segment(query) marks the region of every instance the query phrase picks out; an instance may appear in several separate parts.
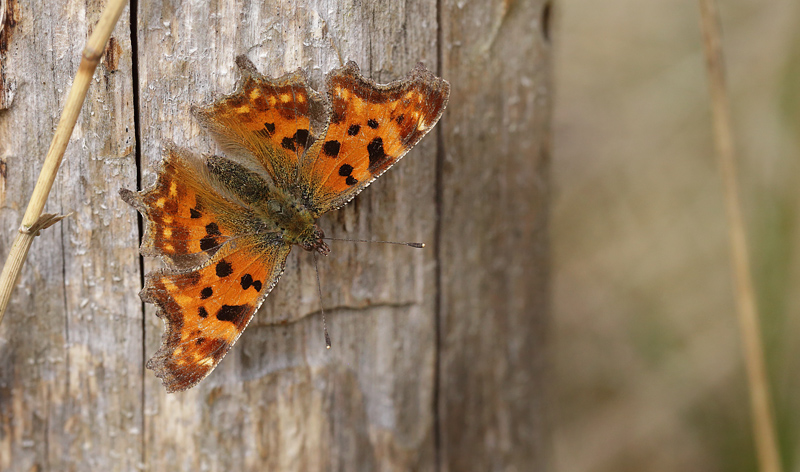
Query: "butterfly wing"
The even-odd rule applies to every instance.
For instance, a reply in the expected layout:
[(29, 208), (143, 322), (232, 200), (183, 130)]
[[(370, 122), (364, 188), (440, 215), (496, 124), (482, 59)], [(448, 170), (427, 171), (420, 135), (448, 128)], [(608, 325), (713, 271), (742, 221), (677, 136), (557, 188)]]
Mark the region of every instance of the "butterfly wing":
[(141, 249), (143, 255), (161, 257), (167, 265), (165, 269), (147, 274), (142, 299), (158, 306), (158, 314), (165, 322), (162, 346), (147, 364), (163, 381), (169, 392), (187, 389), (209, 374), (231, 347), (280, 276), (291, 246), (276, 236), (259, 232), (258, 218), (237, 194), (227, 189), (202, 161), (185, 151), (170, 146), (166, 151), (156, 182), (152, 187), (139, 193), (123, 189), (121, 193), (123, 198), (142, 213), (146, 227)]
[(234, 93), (206, 107), (195, 108), (195, 113), (201, 123), (210, 130), (219, 144), (225, 149), (229, 157), (251, 162), (265, 169), (275, 184), (285, 189), (296, 181), (299, 159), (324, 129), (326, 114), (325, 103), (321, 95), (309, 87), (304, 76), (299, 71), (274, 79), (267, 78), (258, 73), (252, 63), (244, 56), (239, 56), (236, 61), (243, 73), (243, 77)]
[(139, 194), (126, 189), (119, 190), (122, 198), (141, 213), (145, 221), (145, 228), (140, 251), (142, 255), (159, 257), (171, 268), (191, 267), (206, 260), (214, 250), (240, 230), (242, 223), (252, 219), (252, 213), (247, 209), (231, 194), (216, 184), (202, 161), (186, 151), (170, 145), (166, 149), (155, 185)]
[(408, 78), (382, 86), (361, 76), (357, 65), (351, 61), (344, 67), (331, 71), (327, 77), (327, 92), (332, 108), (329, 124), (324, 138), (316, 142), (303, 159), (300, 175), (301, 185), (313, 210), (318, 214), (340, 207), (350, 200), (407, 153), (439, 120), (447, 103), (449, 95), (449, 83), (435, 76), (420, 63)]
[(262, 236), (249, 235), (235, 238), (227, 242), (199, 269), (187, 271), (162, 270), (148, 274), (142, 296), (143, 300), (158, 306), (158, 316), (164, 320), (166, 325), (161, 347), (146, 364), (163, 382), (168, 392), (182, 391), (196, 385), (216, 367), (241, 334), (262, 302), (277, 282), (284, 269), (291, 246), (279, 240), (265, 241)]

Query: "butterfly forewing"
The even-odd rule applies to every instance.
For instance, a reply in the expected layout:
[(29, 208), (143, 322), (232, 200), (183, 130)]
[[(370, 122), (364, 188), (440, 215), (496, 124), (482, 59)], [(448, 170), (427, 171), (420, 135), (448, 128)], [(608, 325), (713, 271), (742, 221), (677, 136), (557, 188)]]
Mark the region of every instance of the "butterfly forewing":
[(408, 152), (438, 121), (446, 105), (449, 94), (449, 85), (419, 64), (408, 78), (385, 85), (379, 85), (362, 77), (356, 64), (351, 62), (342, 68), (332, 71), (327, 78), (327, 94), (332, 107), (329, 124), (325, 136), (314, 145), (320, 152), (307, 154), (302, 163), (301, 175), (302, 185), (310, 195), (309, 202), (318, 214), (344, 205)]
[(146, 225), (140, 252), (146, 256), (160, 256), (170, 267), (181, 267), (202, 261), (211, 252), (242, 228), (242, 223), (248, 221), (248, 210), (230, 199), (223, 198), (224, 191), (213, 186), (203, 167), (203, 163), (189, 153), (171, 145), (166, 149), (162, 165), (154, 185), (140, 194), (124, 189), (120, 191), (124, 200), (142, 212)]

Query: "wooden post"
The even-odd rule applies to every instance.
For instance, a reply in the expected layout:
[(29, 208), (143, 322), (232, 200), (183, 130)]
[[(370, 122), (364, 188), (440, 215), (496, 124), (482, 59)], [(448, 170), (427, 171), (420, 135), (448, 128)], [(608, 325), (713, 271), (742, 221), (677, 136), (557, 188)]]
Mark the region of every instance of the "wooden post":
[[(137, 2), (134, 48), (126, 21), (116, 29), (116, 70), (98, 69), (96, 76), (103, 86), (92, 89), (74, 137), (50, 202), (55, 212), (78, 211), (78, 216), (38, 237), (0, 333), (0, 468), (55, 470), (191, 470), (546, 470), (547, 434), (543, 393), (544, 329), (547, 313), (547, 254), (546, 233), (550, 47), (541, 30), (542, 0), (458, 3), (451, 1), (370, 2), (357, 0), (222, 2), (163, 0)], [(329, 236), (426, 242), (425, 250), (331, 241), (332, 255), (320, 261), (323, 298), (334, 348), (325, 350), (312, 256), (296, 249), (290, 256), (286, 273), (236, 345), (210, 377), (189, 391), (168, 395), (143, 362), (157, 350), (163, 328), (150, 305), (143, 308), (136, 295), (140, 281), (136, 214), (116, 198), (116, 188), (137, 186), (133, 109), (137, 106), (141, 185), (151, 184), (163, 145), (170, 141), (200, 153), (221, 152), (191, 117), (189, 107), (233, 90), (236, 79), (234, 57), (245, 53), (264, 74), (275, 76), (300, 67), (309, 71), (313, 86), (322, 88), (324, 73), (348, 59), (358, 62), (364, 74), (382, 83), (401, 78), (420, 60), (452, 84), (451, 102), (441, 123), (408, 156), (343, 209), (324, 216), (319, 223)], [(71, 0), (25, 5), (14, 29), (35, 28), (33, 18), (48, 18), (52, 26), (38, 36), (13, 36), (9, 47), (42, 60), (3, 63), (4, 78), (18, 81), (13, 104), (0, 114), (0, 155), (17, 178), (6, 185), (7, 221), (18, 221), (18, 207), (32, 187), (38, 165), (23, 156), (42, 154), (36, 135), (20, 135), (16, 126), (52, 128), (61, 82), (39, 80), (55, 68), (68, 80), (80, 54), (50, 43), (84, 32), (94, 18)], [(159, 265), (146, 260), (146, 271)]]
[(546, 411), (543, 394), (546, 353), (544, 337), (548, 310), (548, 282), (547, 205), (549, 201), (549, 127), (552, 92), (550, 85), (549, 1), (518, 1), (464, 2), (445, 0), (442, 7), (442, 75), (452, 81), (451, 107), (444, 120), (443, 165), (441, 172), (440, 311), (438, 411), (441, 433), (441, 470), (545, 470), (547, 462)]
[[(135, 470), (142, 457), (142, 311), (136, 292), (140, 285), (139, 264), (136, 256), (137, 222), (117, 197), (117, 188), (136, 183), (136, 170), (130, 27), (125, 13), (115, 29), (98, 68), (68, 146), (44, 212), (74, 214), (36, 237), (0, 329), (0, 470)], [(36, 182), (92, 26), (98, 22), (103, 4), (96, 4), (88, 11), (84, 0), (7, 0), (6, 16), (0, 42), (0, 93), (6, 91), (0, 112), (0, 215), (2, 259), (5, 260)]]

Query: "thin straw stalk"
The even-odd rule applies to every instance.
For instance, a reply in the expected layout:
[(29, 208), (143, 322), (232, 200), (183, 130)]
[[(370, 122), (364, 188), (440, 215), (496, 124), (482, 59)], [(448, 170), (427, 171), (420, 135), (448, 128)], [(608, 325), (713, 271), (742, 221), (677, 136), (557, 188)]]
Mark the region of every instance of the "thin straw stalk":
[(13, 243), (5, 265), (0, 276), (0, 321), (1, 323), (12, 293), (34, 238), (38, 232), (53, 224), (60, 218), (53, 215), (41, 215), (50, 192), (69, 140), (83, 104), (95, 70), (100, 61), (106, 44), (128, 0), (109, 0), (83, 51), (81, 61), (74, 81), (67, 97), (66, 103), (45, 160), (44, 164), (23, 218), (19, 231)]
[(749, 253), (740, 200), (736, 166), (734, 140), (728, 95), (725, 81), (723, 55), (718, 13), (715, 0), (699, 0), (711, 102), (714, 138), (720, 172), (722, 179), (728, 224), (738, 318), (749, 389), (753, 429), (760, 472), (781, 472), (782, 468), (776, 437), (773, 415), (770, 402), (770, 392), (756, 300), (749, 261)]

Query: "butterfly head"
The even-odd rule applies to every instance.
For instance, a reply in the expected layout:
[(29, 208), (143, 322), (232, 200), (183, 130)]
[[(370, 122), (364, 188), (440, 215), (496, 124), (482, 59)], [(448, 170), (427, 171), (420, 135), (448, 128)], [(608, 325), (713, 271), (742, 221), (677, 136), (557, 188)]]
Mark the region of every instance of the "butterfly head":
[(327, 256), (330, 252), (330, 248), (323, 240), (325, 236), (323, 231), (315, 223), (308, 235), (297, 242), (299, 246), (308, 251), (316, 251), (322, 255)]

